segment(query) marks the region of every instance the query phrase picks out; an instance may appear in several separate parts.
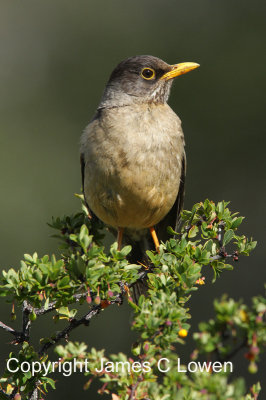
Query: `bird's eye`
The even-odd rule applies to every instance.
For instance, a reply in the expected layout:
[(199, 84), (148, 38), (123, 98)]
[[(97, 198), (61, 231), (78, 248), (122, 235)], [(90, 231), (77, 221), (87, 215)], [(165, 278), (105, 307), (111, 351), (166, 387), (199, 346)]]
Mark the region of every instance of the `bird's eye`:
[(143, 68), (141, 72), (141, 77), (147, 80), (150, 80), (154, 78), (155, 76), (155, 71), (151, 68)]

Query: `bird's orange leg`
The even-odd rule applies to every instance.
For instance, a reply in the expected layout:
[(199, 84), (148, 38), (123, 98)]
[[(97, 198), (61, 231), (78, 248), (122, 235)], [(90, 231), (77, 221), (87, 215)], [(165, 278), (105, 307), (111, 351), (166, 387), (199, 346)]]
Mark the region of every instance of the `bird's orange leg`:
[(150, 232), (155, 245), (156, 250), (159, 254), (159, 241), (155, 230), (154, 227), (150, 227), (149, 230), (150, 228)]
[(121, 250), (122, 242), (124, 228), (118, 227), (117, 241), (118, 245), (118, 251), (120, 251)]

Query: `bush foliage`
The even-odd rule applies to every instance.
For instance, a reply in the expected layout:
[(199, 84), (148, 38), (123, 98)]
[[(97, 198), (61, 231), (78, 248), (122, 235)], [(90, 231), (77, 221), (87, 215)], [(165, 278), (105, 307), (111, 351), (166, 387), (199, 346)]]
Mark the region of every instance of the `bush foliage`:
[[(179, 352), (190, 329), (189, 298), (204, 284), (206, 268), (212, 267), (214, 283), (224, 270), (231, 270), (241, 256), (248, 256), (257, 243), (236, 232), (244, 219), (229, 210), (228, 203), (223, 201), (216, 204), (208, 200), (194, 205), (191, 211), (183, 210), (180, 233), (168, 228), (171, 238), (165, 243), (161, 243), (159, 253), (148, 251), (149, 265), (132, 265), (126, 259), (131, 250), (129, 245), (118, 251), (116, 242), (106, 251), (103, 245), (104, 232), (102, 223), (90, 221), (83, 203), (82, 211), (72, 216), (54, 219), (50, 225), (59, 232), (55, 235), (61, 241), (61, 258), (25, 254), (18, 271), (12, 268), (2, 272), (0, 295), (13, 304), (12, 318), (15, 318), (14, 305), (21, 305), (23, 315), (22, 328), (20, 332), (0, 321), (0, 327), (13, 335), (13, 343), (19, 345), (18, 351), (10, 353), (7, 359), (8, 365), (0, 381), (0, 399), (39, 399), (55, 385), (52, 372), (54, 367), (49, 360), (48, 351), (51, 347), (61, 359), (54, 368), (66, 371), (71, 363), (83, 371), (87, 378), (86, 388), (95, 378), (103, 383), (99, 393), (108, 393), (111, 400), (175, 400), (246, 400), (257, 399), (260, 388), (259, 383), (255, 384), (247, 394), (243, 378), (232, 380), (224, 367), (240, 349), (245, 348), (249, 372), (256, 372), (260, 354), (266, 342), (265, 316), (266, 299), (261, 296), (253, 298), (251, 307), (227, 297), (214, 301), (215, 319), (199, 324), (199, 332), (194, 333), (195, 348), (191, 355), (190, 370), (185, 371), (188, 367), (180, 365)], [(120, 305), (126, 300), (135, 312), (132, 327), (138, 334), (139, 339), (132, 347), (132, 355), (119, 354), (105, 355), (104, 350), (88, 349), (85, 343), (66, 341), (70, 336), (72, 330), (81, 325), (88, 326), (92, 318), (109, 306)], [(39, 348), (33, 347), (30, 342), (31, 327), (46, 313), (51, 313), (51, 325), (61, 319), (65, 320), (65, 328), (39, 340)], [(142, 295), (136, 304), (131, 297), (130, 290), (135, 284), (143, 279), (147, 280), (148, 292), (146, 298)], [(34, 365), (35, 370), (23, 371), (19, 367), (25, 361)], [(79, 305), (85, 302), (89, 305), (86, 315), (79, 315)], [(202, 357), (209, 362), (201, 363)], [(194, 372), (195, 366), (201, 366)]]

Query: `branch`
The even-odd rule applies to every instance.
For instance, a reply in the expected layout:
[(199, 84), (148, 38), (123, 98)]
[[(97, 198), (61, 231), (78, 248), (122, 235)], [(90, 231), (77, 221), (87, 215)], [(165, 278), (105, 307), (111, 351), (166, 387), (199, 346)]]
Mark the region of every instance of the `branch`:
[(69, 325), (61, 331), (56, 334), (55, 338), (51, 339), (52, 340), (44, 344), (38, 353), (40, 357), (51, 347), (56, 344), (59, 340), (63, 338), (67, 339), (71, 331), (81, 325), (83, 325), (88, 326), (90, 321), (91, 320), (93, 316), (97, 315), (102, 309), (102, 305), (99, 305), (95, 306), (86, 314), (80, 319), (79, 320), (73, 319), (71, 320)]
[[(142, 379), (138, 378), (136, 383), (132, 385), (131, 385), (130, 389), (131, 389), (130, 397), (129, 400), (134, 400), (136, 399), (135, 394), (136, 391), (140, 382), (142, 381), (140, 380)], [(150, 399), (146, 399), (144, 400), (148, 400)]]
[[(48, 342), (43, 345), (38, 354), (41, 356), (51, 347), (56, 344), (59, 340), (63, 338), (67, 339), (71, 331), (81, 325), (89, 326), (90, 320), (102, 310), (111, 304), (122, 304), (122, 300), (123, 296), (127, 291), (127, 287), (133, 286), (128, 286), (122, 282), (119, 283), (121, 289), (121, 293), (116, 296), (114, 300), (109, 301), (103, 300), (99, 305), (93, 306), (91, 310), (81, 318), (82, 319), (77, 320), (73, 318), (68, 326), (67, 326), (61, 331), (56, 334), (55, 338)], [(77, 300), (85, 295), (84, 294), (76, 295)]]
[[(49, 303), (47, 307), (36, 308), (32, 307), (26, 300), (23, 303), (23, 307), (22, 309), (23, 315), (22, 332), (17, 331), (0, 321), (0, 328), (4, 328), (3, 329), (17, 337), (22, 337), (24, 334), (24, 336), (29, 338), (29, 332), (31, 324), (31, 322), (29, 319), (29, 313), (34, 312), (37, 316), (46, 314), (47, 313), (52, 311), (57, 308), (57, 301), (52, 301), (54, 302)], [(73, 296), (76, 302), (78, 302), (81, 298), (86, 297), (87, 293), (80, 293)], [(27, 339), (22, 339), (25, 340)]]
[(30, 395), (30, 396), (29, 400), (38, 400), (38, 389), (37, 388), (35, 389), (34, 390)]
[(29, 400), (38, 400), (39, 396), (38, 395), (38, 386), (40, 382), (41, 381), (37, 381), (35, 384), (35, 388), (29, 395)]
[(217, 239), (221, 248), (223, 248), (223, 232), (225, 227), (225, 223), (223, 221), (220, 221), (219, 225), (218, 223), (218, 232)]
[(8, 326), (2, 322), (0, 320), (0, 328), (4, 329), (5, 331), (10, 333), (15, 336), (16, 339), (10, 343), (14, 344), (17, 344), (23, 342), (25, 339), (24, 333), (19, 331), (17, 331)]
[(10, 333), (14, 335), (15, 336), (19, 335), (21, 333), (17, 331), (16, 331), (12, 328), (8, 326), (2, 322), (0, 320), (0, 328), (4, 329), (5, 331)]
[(33, 309), (31, 305), (25, 300), (23, 301), (22, 312), (22, 334), (24, 337), (24, 341), (29, 341), (30, 336), (30, 332), (31, 322), (29, 316)]
[[(50, 303), (45, 308), (45, 306), (38, 308), (33, 308), (32, 306), (32, 309), (36, 315), (43, 315), (54, 310), (58, 307), (57, 301), (54, 301)], [(75, 300), (75, 302), (80, 302), (78, 301), (82, 298), (85, 298), (87, 294), (87, 292), (82, 293), (74, 294), (73, 296)]]

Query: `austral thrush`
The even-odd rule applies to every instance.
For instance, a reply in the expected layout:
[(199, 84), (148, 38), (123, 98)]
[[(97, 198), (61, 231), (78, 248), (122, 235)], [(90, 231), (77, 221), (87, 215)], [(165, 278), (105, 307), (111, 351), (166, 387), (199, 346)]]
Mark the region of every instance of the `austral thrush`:
[(198, 67), (198, 64), (189, 62), (170, 65), (156, 57), (144, 55), (129, 58), (121, 62), (113, 71), (107, 84), (96, 114), (83, 133), (81, 140), (81, 162), (84, 196), (91, 215), (97, 217), (106, 224), (118, 230), (118, 248), (120, 249), (124, 232), (125, 241), (133, 246), (129, 261), (136, 263), (144, 260), (146, 250), (153, 247), (151, 237), (157, 250), (159, 243), (155, 230), (162, 241), (167, 239), (167, 226), (172, 226), (175, 230), (183, 203), (186, 162), (184, 146), (184, 138), (179, 117), (174, 112), (167, 103), (173, 79)]

